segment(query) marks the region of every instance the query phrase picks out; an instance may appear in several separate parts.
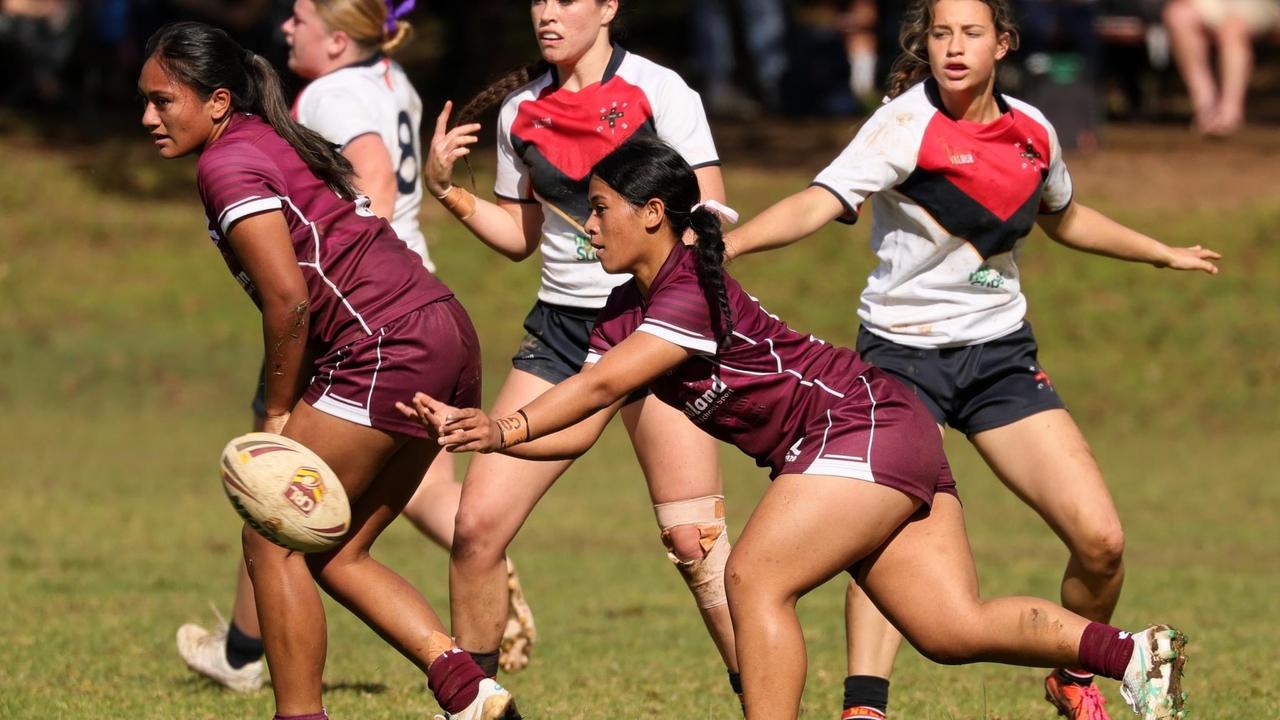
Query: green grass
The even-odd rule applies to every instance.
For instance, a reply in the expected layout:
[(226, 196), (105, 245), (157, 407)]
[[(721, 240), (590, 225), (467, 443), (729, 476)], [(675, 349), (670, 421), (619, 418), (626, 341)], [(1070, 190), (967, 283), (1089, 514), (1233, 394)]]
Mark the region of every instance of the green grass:
[[(56, 150), (20, 136), (0, 140), (0, 336), (0, 455), (6, 458), (0, 531), (0, 718), (209, 718), (270, 716), (270, 694), (234, 697), (189, 674), (176, 658), (171, 634), (182, 621), (209, 620), (208, 602), (229, 605), (238, 523), (219, 489), (213, 462), (225, 439), (247, 429), (247, 402), (259, 357), (255, 314), (208, 244), (188, 162), (162, 164), (142, 140)], [(1127, 526), (1129, 574), (1116, 625), (1176, 622), (1192, 636), (1189, 688), (1197, 718), (1280, 717), (1280, 694), (1268, 676), (1280, 664), (1275, 599), (1280, 593), (1280, 485), (1277, 480), (1280, 296), (1280, 193), (1201, 186), (1194, 197), (1164, 190), (1159, 172), (1192, 176), (1218, 161), (1273, 187), (1278, 135), (1247, 151), (1191, 149), (1154, 159), (1138, 137), (1074, 164), (1080, 199), (1170, 242), (1211, 244), (1228, 255), (1220, 278), (1184, 275), (1079, 255), (1032, 237), (1021, 263), (1044, 362), (1095, 448)], [(551, 491), (514, 544), (542, 637), (530, 670), (508, 679), (530, 718), (736, 717), (736, 704), (686, 592), (662, 553), (642, 481), (623, 434), (615, 429)], [(858, 293), (871, 262), (865, 223), (851, 231), (834, 225), (796, 248), (738, 261), (732, 271), (773, 311), (832, 342), (852, 342)], [(1040, 520), (997, 483), (962, 438), (948, 438), (985, 593), (1055, 596), (1066, 551)], [(535, 262), (513, 265), (466, 236), (428, 207), (433, 256), (477, 322), (484, 345), (490, 396), (505, 372), (538, 278)], [(899, 659), (892, 696), (897, 718), (1051, 718), (1040, 697), (1040, 671), (993, 666), (936, 667), (908, 650)], [(334, 718), (421, 718), (436, 709), (417, 672), (350, 615), (331, 604), (327, 703)], [(842, 583), (818, 589), (800, 605), (811, 652), (806, 717), (834, 718), (843, 674)], [(747, 217), (804, 183), (837, 147), (797, 168), (754, 167), (748, 154), (727, 152), (730, 196)], [(399, 523), (380, 541), (378, 553), (446, 610), (445, 556)], [(744, 456), (724, 452), (731, 527), (739, 528), (767, 480)], [(1114, 684), (1105, 684), (1111, 707), (1121, 717)]]

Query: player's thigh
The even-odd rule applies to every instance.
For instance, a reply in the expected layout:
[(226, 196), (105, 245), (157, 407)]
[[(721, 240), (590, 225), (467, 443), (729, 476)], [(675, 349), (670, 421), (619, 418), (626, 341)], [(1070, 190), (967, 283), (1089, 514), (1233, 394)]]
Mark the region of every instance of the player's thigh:
[(1105, 532), (1119, 533), (1120, 522), (1112, 497), (1088, 444), (1067, 410), (1055, 409), (1038, 413), (1009, 424), (971, 435), (972, 442), (1001, 481), (1043, 517), (1059, 536), (1070, 545)]
[(318, 410), (304, 402), (299, 402), (292, 412), (282, 434), (296, 440), (312, 450), (324, 460), (339, 478), (350, 501), (354, 505), (369, 486), (386, 462), (404, 441), (404, 437), (349, 421)]
[(723, 493), (718, 452), (718, 441), (694, 425), (682, 412), (650, 395), (624, 406), (621, 413), (654, 503), (662, 503)]
[(730, 592), (762, 593), (771, 600), (784, 600), (801, 595), (873, 553), (916, 509), (920, 501), (900, 491), (866, 481), (834, 476), (789, 474), (778, 477), (770, 486), (748, 520), (730, 556), (728, 585)]
[[(469, 539), (477, 535), (507, 543), (513, 538), (536, 504), (572, 461), (533, 461), (510, 457), (499, 453), (473, 455), (466, 474), (458, 511), (457, 533)], [(525, 371), (513, 369), (501, 389), (490, 413), (492, 417), (502, 417), (524, 406), (555, 385)]]
[(869, 556), (859, 565), (857, 582), (886, 617), (906, 635), (918, 639), (947, 633), (947, 625), (964, 621), (977, 605), (979, 595), (978, 580), (965, 529), (961, 505), (955, 496), (939, 493), (930, 512), (913, 518), (895, 531), (885, 544)]

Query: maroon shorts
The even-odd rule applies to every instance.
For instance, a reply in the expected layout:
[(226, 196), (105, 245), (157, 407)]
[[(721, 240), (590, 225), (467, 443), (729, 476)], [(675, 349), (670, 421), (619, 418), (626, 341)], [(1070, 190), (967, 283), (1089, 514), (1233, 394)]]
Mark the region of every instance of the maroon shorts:
[(939, 429), (932, 415), (911, 391), (886, 372), (873, 368), (861, 376), (858, 389), (848, 393), (824, 413), (812, 419), (805, 428), (803, 437), (792, 447), (777, 475), (794, 474), (844, 477), (884, 485), (918, 499), (930, 508), (936, 492), (957, 495), (956, 486), (943, 450)]
[(418, 390), (457, 407), (479, 407), (482, 399), (479, 342), (467, 313), (456, 299), (450, 297), (429, 304), (403, 315), (377, 330), (371, 335), (334, 350), (316, 360), (314, 374), (302, 400), (320, 411), (362, 425), (390, 432), (428, 438), (427, 431), (422, 425), (403, 416), (395, 406), (396, 401), (409, 403)]

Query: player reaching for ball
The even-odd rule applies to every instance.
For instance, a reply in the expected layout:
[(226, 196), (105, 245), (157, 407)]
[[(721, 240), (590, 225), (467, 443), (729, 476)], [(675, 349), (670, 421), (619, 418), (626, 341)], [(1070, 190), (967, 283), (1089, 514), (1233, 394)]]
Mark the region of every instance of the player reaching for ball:
[[(1037, 346), (1029, 324), (1014, 253), (1037, 222), (1057, 242), (1078, 250), (1162, 267), (1216, 273), (1217, 253), (1201, 247), (1173, 248), (1126, 227), (1073, 200), (1073, 187), (1054, 129), (1037, 109), (994, 90), (995, 66), (1018, 42), (1008, 0), (914, 0), (901, 33), (904, 52), (890, 76), (890, 100), (864, 124), (851, 144), (803, 191), (783, 200), (727, 236), (728, 257), (793, 243), (833, 220), (854, 223), (864, 202), (872, 203), (872, 247), (881, 261), (862, 294), (858, 348), (864, 358), (904, 380), (928, 407), (939, 427), (948, 425), (966, 434), (998, 477), (1046, 520), (1072, 553), (1060, 588), (1063, 606), (1089, 619), (1107, 623), (1116, 607), (1124, 574), (1124, 538), (1116, 508), (1091, 451), (1037, 358)], [(863, 595), (850, 592), (851, 677), (846, 681), (846, 720), (877, 720), (885, 716), (889, 673), (901, 638)], [(1095, 720), (1108, 717), (1089, 669), (1066, 663), (1045, 678), (1046, 697), (1067, 718)]]
[[(427, 188), (483, 242), (514, 261), (522, 260), (541, 249), (542, 282), (537, 301), (523, 323), (527, 333), (512, 361), (513, 368), (494, 402), (494, 413), (508, 413), (577, 372), (587, 357), (590, 329), (610, 290), (626, 278), (608, 276), (601, 268), (583, 226), (588, 214), (586, 179), (594, 163), (641, 137), (655, 135), (671, 142), (696, 169), (701, 195), (724, 200), (719, 161), (700, 99), (676, 73), (611, 44), (609, 30), (619, 6), (618, 0), (532, 2), (531, 15), (542, 60), (501, 80), (462, 109), (459, 126), (447, 130), (451, 104), (439, 115), (424, 174)], [(621, 412), (647, 482), (663, 543), (691, 591), (737, 691), (736, 661), (722, 577), (729, 546), (716, 444), (673, 409), (639, 391)], [(452, 626), (458, 642), (494, 673), (507, 593), (503, 560), (507, 547), (536, 504), (568, 466), (568, 462), (535, 463), (500, 455), (475, 458), (466, 474), (450, 565)], [(469, 152), (480, 126), (466, 119), (500, 100), (496, 203), (481, 200), (451, 181), (455, 162)]]
[[(588, 186), (592, 215), (585, 226), (604, 270), (634, 277), (613, 291), (592, 332), (591, 351), (582, 371), (496, 421), (476, 409), (460, 409), (421, 392), (400, 410), (435, 431), (445, 448), (535, 458), (573, 457), (589, 448), (630, 392), (647, 386), (659, 400), (682, 410), (698, 427), (750, 454), (774, 478), (730, 553), (726, 581), (749, 720), (797, 718), (806, 671), (805, 643), (794, 605), (810, 589), (847, 570), (926, 657), (950, 664), (986, 661), (1046, 667), (1076, 666), (1122, 681), (1123, 696), (1146, 718), (1182, 718), (1181, 680), (1183, 636), (1164, 625), (1133, 634), (1087, 619), (1044, 600), (1025, 597), (982, 600), (955, 489), (931, 412), (906, 386), (852, 352), (793, 330), (763, 308), (721, 269), (723, 246), (719, 218), (700, 202), (695, 174), (676, 151), (656, 140), (640, 140), (622, 147), (596, 166)], [(698, 238), (692, 248), (681, 241), (691, 232)]]
[[(389, 221), (397, 236), (417, 254), (428, 269), (435, 272), (418, 218), (422, 201), (420, 126), (423, 105), (402, 67), (387, 55), (403, 46), (411, 34), (411, 26), (399, 17), (411, 3), (390, 8), (381, 0), (296, 0), (291, 17), (283, 25), (291, 70), (310, 82), (295, 101), (294, 119), (340, 148), (353, 167), (355, 191), (369, 198), (371, 212)], [(263, 682), (262, 648), (251, 584), (241, 566), (230, 623), (210, 630), (197, 624), (185, 624), (177, 631), (177, 650), (189, 667), (232, 690), (256, 690)], [(425, 535), (447, 550), (451, 545), (461, 486), (456, 482), (451, 455), (439, 454), (402, 513)], [(502, 668), (512, 673), (527, 665), (536, 627), (513, 564), (506, 562), (509, 600), (500, 656)], [(253, 404), (256, 429), (261, 429), (265, 413), (261, 380)]]
[(333, 550), (306, 555), (281, 548), (247, 527), (241, 537), (273, 683), (277, 720), (323, 720), (321, 682), (326, 653), (325, 617), (316, 582), (427, 674), (428, 683), (448, 717), (469, 720), (519, 718), (510, 694), (485, 675), (470, 656), (456, 647), (434, 610), (411, 585), (369, 555), (373, 543), (409, 500), (439, 448), (419, 424), (406, 421), (392, 402), (425, 384), (461, 403), (480, 401), (479, 344), (465, 310), (353, 188), (351, 164), (321, 136), (295, 123), (288, 114), (275, 72), (265, 59), (241, 48), (222, 31), (196, 22), (163, 27), (148, 42), (138, 88), (146, 102), (142, 121), (165, 159), (198, 154), (197, 187), (209, 221), (209, 232), (232, 273), (262, 311), (265, 360), (265, 430), (289, 437), (316, 451), (341, 480), (351, 504), (351, 527), (345, 540)]

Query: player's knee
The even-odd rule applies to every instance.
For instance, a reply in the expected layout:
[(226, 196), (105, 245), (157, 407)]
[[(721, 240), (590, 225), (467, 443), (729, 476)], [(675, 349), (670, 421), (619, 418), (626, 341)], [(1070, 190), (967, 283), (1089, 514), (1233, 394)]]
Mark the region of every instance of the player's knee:
[(724, 573), (730, 549), (724, 517), (723, 496), (716, 495), (655, 505), (655, 514), (661, 530), (662, 541), (669, 551), (669, 557), (678, 569), (692, 592), (699, 607), (706, 609), (726, 604)]
[(954, 636), (946, 636), (935, 633), (931, 633), (924, 637), (910, 639), (913, 647), (930, 661), (941, 665), (955, 665), (962, 664), (972, 661), (973, 654), (964, 643)]
[(1076, 551), (1077, 558), (1084, 570), (1093, 575), (1111, 577), (1122, 570), (1125, 539), (1123, 529), (1117, 524), (1092, 529)]
[(468, 563), (500, 560), (505, 556), (506, 544), (500, 536), (496, 518), (490, 514), (469, 509), (464, 505), (459, 508), (455, 520), (453, 545), (451, 551), (451, 560), (455, 563)]

